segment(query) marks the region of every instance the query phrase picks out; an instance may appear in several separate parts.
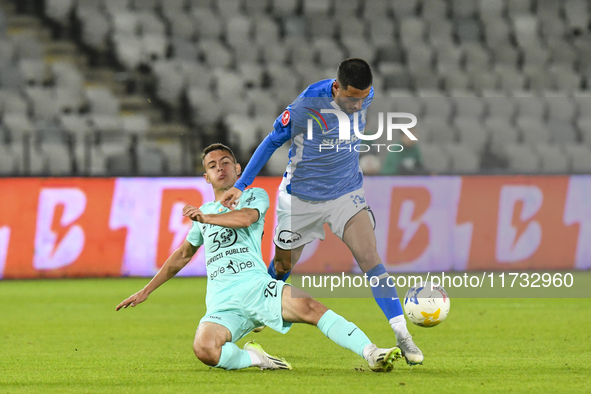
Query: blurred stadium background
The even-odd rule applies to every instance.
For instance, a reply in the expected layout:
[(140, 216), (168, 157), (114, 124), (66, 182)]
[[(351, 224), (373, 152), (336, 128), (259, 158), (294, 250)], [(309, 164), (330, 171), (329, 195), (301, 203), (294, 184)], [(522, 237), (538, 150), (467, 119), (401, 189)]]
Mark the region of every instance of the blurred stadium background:
[[(424, 170), (434, 174), (591, 173), (591, 53), (589, 0), (337, 0), (0, 0), (0, 176), (150, 176), (191, 175), (198, 171), (200, 148), (218, 140), (234, 146), (243, 164), (270, 129), (276, 116), (310, 83), (334, 76), (337, 64), (346, 57), (362, 57), (370, 62), (375, 73), (376, 97), (384, 98), (380, 110), (408, 110), (419, 117), (418, 130)], [(281, 175), (286, 163), (286, 147), (281, 148), (266, 167), (266, 175)], [(382, 154), (363, 162), (371, 173), (377, 173), (386, 156)]]

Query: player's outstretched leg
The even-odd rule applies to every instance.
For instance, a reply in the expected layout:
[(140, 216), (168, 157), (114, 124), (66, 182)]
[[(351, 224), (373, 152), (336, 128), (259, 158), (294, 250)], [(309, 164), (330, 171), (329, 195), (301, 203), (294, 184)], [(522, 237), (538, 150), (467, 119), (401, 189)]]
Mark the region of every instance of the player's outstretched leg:
[(385, 349), (379, 348), (369, 340), (365, 333), (353, 323), (348, 321), (312, 298), (305, 291), (289, 286), (284, 286), (282, 298), (282, 310), (283, 318), (287, 321), (297, 323), (306, 323), (315, 325), (330, 339), (337, 344), (354, 352), (367, 360), (371, 370), (378, 372), (390, 372), (393, 367), (392, 362), (401, 357), (401, 350), (396, 347)]
[(345, 227), (342, 239), (349, 248), (360, 267), (366, 274), (369, 279), (375, 276), (374, 282), (378, 284), (372, 287), (372, 292), (376, 302), (382, 310), (394, 332), (399, 346), (409, 364), (421, 364), (424, 358), (420, 349), (415, 345), (407, 328), (405, 318), (396, 288), (388, 279), (389, 275), (382, 263), (376, 248), (375, 236), (372, 223), (366, 210), (362, 210), (349, 220)]
[(228, 370), (242, 369), (250, 367), (258, 367), (262, 369), (291, 369), (291, 365), (284, 360), (269, 355), (264, 351), (260, 345), (250, 342), (245, 345), (243, 350), (231, 341), (231, 333), (227, 328), (219, 324), (208, 322), (204, 322), (199, 325), (193, 346), (195, 354), (200, 361), (207, 365)]

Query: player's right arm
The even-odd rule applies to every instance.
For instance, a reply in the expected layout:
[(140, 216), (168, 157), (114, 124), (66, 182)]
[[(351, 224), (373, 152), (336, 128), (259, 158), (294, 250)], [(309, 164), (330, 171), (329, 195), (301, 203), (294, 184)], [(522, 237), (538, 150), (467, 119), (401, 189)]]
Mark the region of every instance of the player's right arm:
[(158, 272), (152, 279), (143, 289), (129, 297), (118, 305), (116, 309), (117, 311), (122, 308), (126, 308), (130, 306), (134, 307), (147, 299), (152, 292), (164, 283), (176, 275), (181, 269), (187, 265), (198, 250), (199, 246), (194, 246), (189, 242), (186, 239), (177, 250), (172, 253)]
[(222, 196), (220, 201), (222, 205), (233, 210), (236, 202), (240, 197), (245, 188), (249, 186), (276, 150), (280, 147), (292, 137), (292, 128), (291, 113), (297, 100), (275, 120), (272, 131), (258, 146), (241, 176), (232, 188), (226, 191)]

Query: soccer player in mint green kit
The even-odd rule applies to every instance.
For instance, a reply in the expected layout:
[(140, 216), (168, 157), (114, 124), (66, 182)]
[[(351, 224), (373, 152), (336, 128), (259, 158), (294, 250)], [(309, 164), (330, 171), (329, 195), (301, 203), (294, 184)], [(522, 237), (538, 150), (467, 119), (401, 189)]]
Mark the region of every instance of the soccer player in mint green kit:
[(221, 144), (214, 144), (204, 149), (203, 162), (206, 171), (203, 178), (213, 186), (216, 200), (205, 204), (199, 208), (188, 205), (183, 208), (183, 215), (193, 220), (193, 225), (185, 241), (168, 259), (151, 281), (140, 291), (120, 303), (116, 309), (134, 307), (147, 299), (150, 293), (178, 273), (192, 258), (201, 245), (205, 248), (207, 274), (206, 313), (198, 326), (193, 346), (195, 354), (204, 364), (229, 370), (256, 367), (263, 369), (291, 369), (291, 365), (285, 360), (269, 355), (256, 342), (247, 342), (242, 351), (235, 343), (255, 328), (264, 325), (285, 334), (293, 323), (305, 323), (315, 325), (329, 338), (339, 345), (356, 353), (368, 361), (370, 369), (377, 372), (392, 371), (394, 359), (402, 357), (398, 347), (386, 349), (377, 348), (356, 325), (348, 321), (309, 296), (306, 292), (272, 278), (268, 273), (261, 256), (261, 245), (265, 214), (269, 206), (268, 194), (261, 188), (246, 189), (232, 211), (218, 202), (223, 193), (234, 185), (242, 169), (229, 148)]

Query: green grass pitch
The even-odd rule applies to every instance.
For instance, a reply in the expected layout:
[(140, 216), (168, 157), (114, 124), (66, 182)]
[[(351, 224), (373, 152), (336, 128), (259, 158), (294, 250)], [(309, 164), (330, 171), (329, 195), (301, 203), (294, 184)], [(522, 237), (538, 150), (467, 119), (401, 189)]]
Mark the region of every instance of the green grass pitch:
[[(255, 368), (239, 371), (224, 371), (202, 365), (193, 355), (192, 343), (196, 327), (204, 312), (205, 278), (181, 278), (172, 280), (152, 294), (146, 302), (137, 307), (115, 312), (115, 305), (142, 287), (148, 279), (107, 279), (6, 281), (0, 282), (0, 393), (41, 392), (110, 393), (251, 392), (319, 392), (473, 393), (478, 392), (591, 392), (591, 314), (588, 299), (452, 299), (450, 316), (439, 327), (427, 329), (408, 324), (416, 342), (425, 353), (425, 365), (412, 367), (399, 360), (391, 374), (377, 374), (369, 371), (364, 360), (333, 343), (314, 327), (296, 324), (286, 336), (267, 329), (258, 334), (250, 334), (239, 342), (240, 347), (248, 340), (256, 339), (269, 353), (286, 358), (294, 367), (294, 371), (261, 371)], [(380, 310), (372, 299), (325, 299), (325, 304), (356, 324), (379, 346), (394, 346), (395, 338)]]

